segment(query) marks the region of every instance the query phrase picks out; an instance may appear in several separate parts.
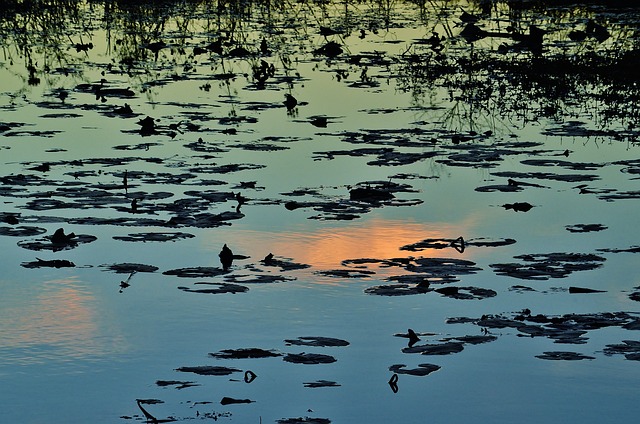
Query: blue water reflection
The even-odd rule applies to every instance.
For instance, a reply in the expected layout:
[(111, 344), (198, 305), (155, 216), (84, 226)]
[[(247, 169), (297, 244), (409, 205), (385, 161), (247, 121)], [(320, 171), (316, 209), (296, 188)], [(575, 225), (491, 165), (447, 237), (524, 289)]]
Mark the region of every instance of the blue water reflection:
[[(634, 57), (630, 29), (638, 20), (636, 9), (616, 10), (610, 22), (599, 8), (514, 8), (506, 2), (302, 2), (281, 4), (195, 1), (134, 4), (118, 2), (53, 2), (41, 15), (69, 23), (58, 27), (9, 1), (0, 18), (5, 56), (0, 59), (0, 246), (3, 252), (0, 306), (0, 407), (7, 422), (124, 423), (145, 420), (136, 400), (157, 419), (292, 423), (363, 422), (625, 422), (635, 416), (639, 280), (636, 217), (638, 157), (632, 85), (626, 72)], [(277, 352), (277, 357), (221, 359), (209, 354), (251, 348)], [(349, 345), (293, 345), (284, 341), (307, 337), (341, 339)], [(302, 353), (330, 356), (330, 363), (293, 363), (282, 358), (309, 358)], [(223, 269), (218, 254), (225, 243), (235, 254), (230, 270)], [(418, 348), (429, 355), (406, 349), (408, 328), (419, 334)], [(531, 25), (546, 28), (542, 46), (532, 45)], [(57, 229), (76, 234), (67, 241), (51, 239)], [(609, 37), (603, 38), (597, 22), (606, 22)], [(243, 377), (248, 370), (257, 376), (249, 383)], [(554, 69), (566, 65), (568, 79)], [(440, 369), (421, 376), (430, 365)]]

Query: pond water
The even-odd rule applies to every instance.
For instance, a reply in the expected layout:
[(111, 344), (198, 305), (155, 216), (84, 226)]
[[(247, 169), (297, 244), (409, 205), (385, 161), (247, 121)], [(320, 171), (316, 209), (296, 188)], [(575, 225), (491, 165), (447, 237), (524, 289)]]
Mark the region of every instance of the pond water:
[[(535, 2), (466, 1), (400, 2), (178, 2), (51, 2), (46, 7), (10, 2), (1, 16), (0, 99), (0, 245), (3, 251), (0, 305), (0, 405), (5, 423), (109, 423), (191, 421), (306, 423), (409, 422), (459, 423), (622, 422), (639, 415), (640, 287), (638, 210), (640, 162), (637, 125), (638, 10), (608, 2), (553, 7)], [(220, 261), (224, 244), (234, 252), (229, 266)]]

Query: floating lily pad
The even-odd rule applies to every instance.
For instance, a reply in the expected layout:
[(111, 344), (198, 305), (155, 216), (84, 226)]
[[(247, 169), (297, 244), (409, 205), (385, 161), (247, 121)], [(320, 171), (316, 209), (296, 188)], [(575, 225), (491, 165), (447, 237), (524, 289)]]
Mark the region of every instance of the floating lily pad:
[(193, 267), (189, 268), (183, 268), (168, 270), (163, 272), (163, 275), (170, 275), (177, 276), (183, 278), (202, 278), (219, 276), (227, 274), (229, 271), (221, 268), (213, 267)]
[(318, 381), (310, 382), (305, 382), (303, 383), (304, 387), (311, 388), (333, 387), (340, 387), (341, 385), (333, 381), (323, 380), (316, 380)]
[[(456, 242), (458, 242), (460, 239), (441, 238), (437, 239), (431, 238), (433, 239), (426, 239), (416, 243), (414, 243), (400, 247), (400, 250), (415, 251), (419, 251), (427, 249), (443, 249), (449, 247), (454, 247)], [(471, 246), (478, 247), (498, 247), (510, 245), (516, 243), (516, 240), (508, 238), (506, 239), (497, 239), (495, 240), (483, 238), (473, 238), (475, 239), (464, 240), (463, 242), (465, 247)]]
[(224, 349), (216, 353), (209, 353), (209, 356), (216, 358), (223, 359), (237, 359), (256, 358), (260, 358), (275, 357), (282, 356), (282, 354), (275, 352), (271, 350), (266, 350), (258, 348), (241, 348), (239, 349)]
[(242, 293), (249, 291), (249, 288), (241, 285), (228, 283), (216, 283), (202, 282), (200, 283), (196, 283), (194, 284), (206, 285), (210, 288), (192, 288), (181, 286), (178, 287), (178, 289), (183, 291), (192, 293), (213, 294), (222, 294), (229, 293), (233, 294)]
[(311, 265), (298, 263), (294, 262), (288, 258), (274, 257), (273, 255), (269, 255), (260, 262), (265, 266), (270, 267), (279, 267), (281, 271), (288, 271), (305, 269), (311, 267)]
[(456, 299), (468, 300), (473, 299), (483, 299), (497, 296), (497, 294), (494, 290), (475, 287), (468, 287), (446, 286), (447, 287), (438, 288), (434, 290), (444, 296), (449, 297)]
[(564, 278), (574, 272), (579, 271), (591, 270), (599, 268), (606, 259), (602, 257), (594, 254), (568, 253), (551, 253), (547, 254), (528, 254), (515, 256), (516, 259), (521, 259), (524, 263), (516, 263), (494, 264), (490, 265), (498, 275), (503, 275), (521, 279), (534, 280), (547, 280), (551, 278)]
[(464, 348), (464, 343), (458, 342), (449, 341), (444, 343), (436, 344), (431, 344), (415, 345), (411, 347), (406, 347), (402, 349), (402, 353), (417, 353), (425, 355), (446, 355), (461, 352)]
[(252, 403), (255, 402), (249, 399), (240, 399), (228, 397), (227, 398), (226, 396), (221, 399), (220, 403), (221, 405), (238, 404), (245, 404)]
[(0, 229), (0, 236), (25, 237), (29, 237), (38, 235), (43, 234), (47, 232), (47, 230), (43, 228), (30, 226), (24, 226), (10, 227), (2, 226)]
[(603, 293), (607, 291), (588, 288), (579, 287), (571, 286), (568, 291), (572, 294), (580, 294), (599, 293)]
[(583, 360), (587, 359), (592, 360), (596, 358), (594, 357), (574, 352), (560, 351), (548, 351), (540, 355), (536, 355), (536, 358), (550, 360), (561, 360), (570, 361)]
[(156, 380), (156, 385), (160, 387), (176, 386), (175, 388), (179, 390), (181, 389), (198, 386), (200, 385), (196, 383), (189, 381), (185, 381), (165, 380)]
[(448, 338), (443, 339), (446, 341), (452, 340), (462, 342), (466, 344), (471, 344), (473, 345), (486, 343), (495, 341), (498, 337), (491, 335), (469, 335), (465, 336), (460, 336)]
[(399, 374), (406, 374), (416, 376), (426, 376), (442, 368), (437, 365), (425, 363), (426, 364), (419, 364), (417, 368), (407, 369), (405, 364), (398, 364), (390, 366), (389, 371)]
[(219, 366), (192, 366), (190, 367), (181, 367), (176, 369), (176, 371), (183, 372), (194, 373), (200, 375), (223, 376), (230, 375), (237, 372), (242, 372), (241, 370), (234, 368), (225, 367)]
[(66, 260), (62, 260), (58, 259), (54, 260), (44, 260), (36, 258), (38, 260), (30, 262), (24, 262), (20, 264), (25, 268), (43, 268), (47, 267), (56, 268), (71, 268), (76, 266), (73, 262)]
[(328, 419), (324, 418), (300, 417), (299, 417), (297, 418), (285, 418), (277, 420), (276, 423), (281, 424), (329, 424), (332, 422)]
[(640, 341), (630, 340), (623, 340), (623, 344), (610, 344), (605, 347), (604, 352), (607, 355), (621, 354), (625, 355), (625, 358), (629, 360), (640, 360)]
[(97, 237), (90, 235), (76, 235), (63, 242), (56, 242), (52, 241), (51, 236), (42, 239), (31, 241), (22, 241), (18, 242), (18, 246), (30, 250), (38, 251), (43, 250), (60, 251), (73, 249), (74, 248), (81, 244), (90, 243), (98, 239)]
[(365, 293), (383, 296), (400, 296), (422, 294), (427, 293), (434, 290), (427, 286), (404, 284), (391, 284), (387, 285), (380, 285), (367, 288), (364, 291)]
[(323, 354), (305, 353), (304, 352), (299, 354), (287, 354), (283, 359), (284, 361), (292, 363), (301, 364), (327, 364), (332, 363), (337, 361), (333, 356)]
[(349, 342), (345, 340), (335, 338), (316, 336), (303, 336), (296, 339), (287, 339), (283, 341), (288, 345), (307, 346), (330, 347), (339, 347), (348, 346)]
[(372, 275), (376, 275), (374, 271), (362, 270), (340, 269), (335, 269), (333, 270), (324, 270), (316, 271), (315, 274), (316, 274), (328, 277), (341, 278), (367, 278)]
[(576, 224), (574, 225), (569, 225), (565, 227), (569, 232), (578, 233), (594, 232), (606, 230), (608, 227), (601, 224)]
[(243, 275), (233, 274), (235, 275), (228, 275), (224, 277), (225, 281), (244, 284), (267, 284), (284, 282), (297, 280), (295, 277), (290, 277), (279, 275), (269, 274), (265, 274)]
[(158, 241), (156, 242), (174, 241), (182, 239), (192, 238), (196, 236), (191, 234), (179, 232), (148, 232), (146, 233), (141, 233), (129, 234), (126, 236), (113, 236), (113, 239), (121, 241), (134, 242), (145, 242)]
[(100, 266), (112, 272), (123, 274), (129, 274), (133, 272), (144, 272), (151, 273), (156, 272), (159, 268), (155, 266), (142, 264), (130, 263), (118, 263), (120, 264), (102, 265)]

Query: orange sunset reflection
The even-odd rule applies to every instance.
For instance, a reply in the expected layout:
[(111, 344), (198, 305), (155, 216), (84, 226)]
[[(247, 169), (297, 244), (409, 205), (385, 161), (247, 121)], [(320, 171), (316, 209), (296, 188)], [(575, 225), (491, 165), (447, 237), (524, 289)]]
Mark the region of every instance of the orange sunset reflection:
[[(243, 249), (254, 252), (260, 248), (260, 253), (254, 253), (255, 257), (271, 252), (275, 255), (290, 258), (297, 262), (311, 265), (316, 269), (327, 269), (340, 267), (343, 260), (363, 258), (384, 259), (410, 256), (419, 257), (446, 257), (452, 255), (452, 249), (435, 250), (431, 249), (414, 252), (400, 250), (400, 247), (430, 238), (456, 238), (467, 233), (475, 226), (473, 218), (471, 218), (461, 223), (425, 223), (396, 220), (374, 219), (346, 226), (329, 226), (312, 231), (306, 228), (301, 232), (290, 231), (276, 233), (247, 234), (251, 239), (250, 246), (239, 246)], [(471, 256), (465, 252), (465, 259)]]
[(11, 292), (3, 299), (0, 314), (0, 325), (3, 329), (3, 336), (0, 345), (1, 350), (16, 351), (16, 360), (22, 363), (41, 363), (54, 359), (83, 358), (98, 357), (112, 352), (119, 339), (109, 337), (110, 341), (106, 343), (107, 337), (101, 334), (95, 298), (71, 279), (45, 281), (38, 289), (24, 288), (17, 292)]

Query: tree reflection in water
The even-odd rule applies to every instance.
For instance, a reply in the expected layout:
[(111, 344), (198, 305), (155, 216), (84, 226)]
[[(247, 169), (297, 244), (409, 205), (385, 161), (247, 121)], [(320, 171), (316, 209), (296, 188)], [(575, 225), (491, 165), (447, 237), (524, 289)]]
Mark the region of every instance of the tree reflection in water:
[[(503, 125), (519, 127), (542, 118), (561, 120), (587, 116), (599, 125), (594, 134), (615, 130), (616, 138), (634, 141), (637, 137), (639, 87), (635, 70), (640, 62), (636, 32), (638, 8), (608, 9), (606, 16), (596, 4), (614, 6), (615, 2), (586, 2), (582, 5), (562, 6), (558, 2), (450, 1), (394, 2), (375, 0), (361, 2), (219, 1), (70, 1), (28, 2), (6, 1), (0, 15), (0, 30), (5, 67), (20, 74), (24, 86), (15, 88), (14, 97), (29, 91), (29, 86), (47, 85), (64, 102), (63, 77), (71, 75), (82, 81), (89, 50), (104, 44), (110, 60), (103, 73), (126, 73), (137, 90), (144, 91), (156, 84), (186, 78), (200, 65), (210, 65), (223, 85), (237, 72), (244, 72), (235, 62), (247, 62), (259, 84), (274, 74), (259, 72), (267, 56), (285, 73), (284, 79), (295, 80), (295, 63), (313, 52), (327, 56), (338, 73), (346, 66), (356, 67), (365, 77), (370, 66), (383, 65), (390, 76), (396, 76), (401, 89), (412, 93), (416, 107), (427, 109), (443, 105), (442, 93), (448, 103), (443, 122), (454, 131), (471, 131)], [(349, 54), (350, 36), (363, 37), (403, 26), (417, 13), (426, 37), (416, 40), (402, 40), (409, 45), (404, 53), (381, 64), (363, 55)], [(335, 54), (325, 53), (326, 45), (340, 48)], [(331, 41), (318, 46), (318, 34)], [(93, 39), (104, 34), (105, 40)]]

